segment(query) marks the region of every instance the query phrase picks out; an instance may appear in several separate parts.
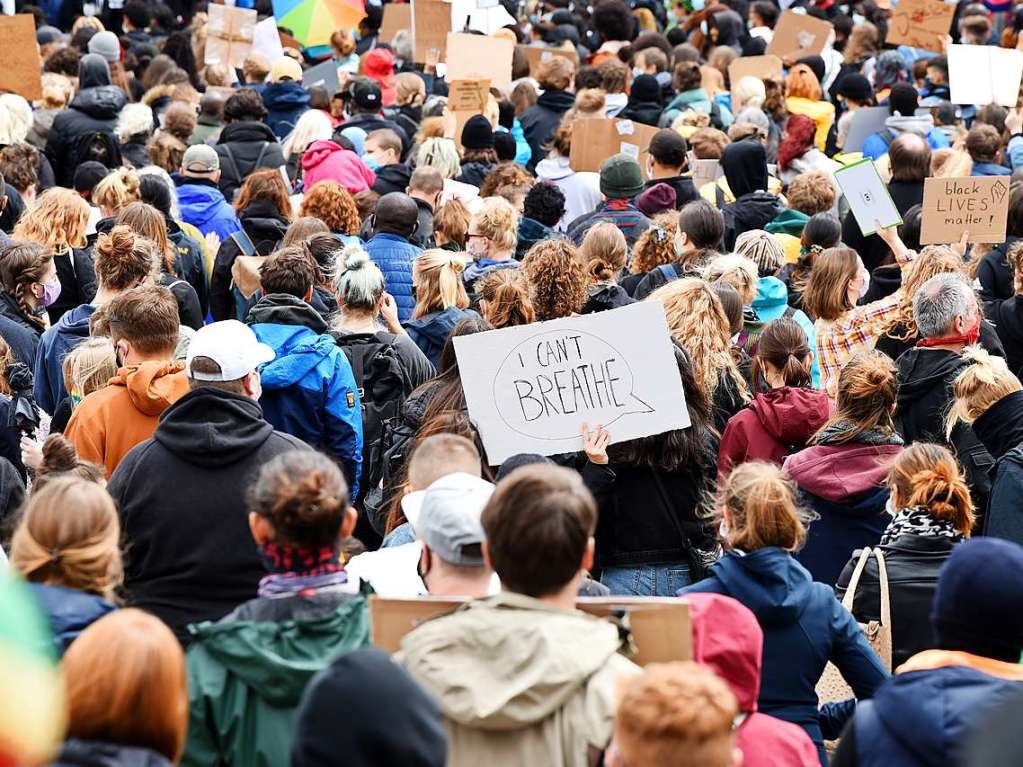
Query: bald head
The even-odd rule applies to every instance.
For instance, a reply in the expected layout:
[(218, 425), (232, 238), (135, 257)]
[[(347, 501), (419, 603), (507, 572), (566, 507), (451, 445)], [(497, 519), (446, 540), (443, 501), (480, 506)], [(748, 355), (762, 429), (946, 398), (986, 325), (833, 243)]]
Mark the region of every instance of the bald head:
[(889, 147), (889, 156), (893, 181), (921, 182), (930, 175), (931, 149), (926, 139), (916, 134), (906, 132), (894, 139)]
[(374, 232), (395, 234), (406, 238), (412, 235), (415, 229), (418, 217), (418, 208), (415, 202), (409, 195), (399, 192), (392, 192), (381, 196), (376, 206)]

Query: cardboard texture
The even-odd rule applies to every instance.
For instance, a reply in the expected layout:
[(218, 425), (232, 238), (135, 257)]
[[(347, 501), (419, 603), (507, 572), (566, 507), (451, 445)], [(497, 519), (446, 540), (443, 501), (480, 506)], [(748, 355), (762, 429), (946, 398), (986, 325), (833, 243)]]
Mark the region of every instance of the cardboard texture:
[(446, 50), (446, 80), (490, 80), (491, 86), (501, 89), (508, 89), (511, 83), (512, 61), (514, 50), (514, 44), (511, 40), (463, 33), (449, 33), (447, 37)]
[(443, 0), (412, 0), (410, 18), (414, 41), (414, 62), (419, 63), (426, 63), (429, 50), (436, 49), (439, 61), (445, 61), (447, 37), (451, 30), (451, 5)]
[(598, 172), (603, 161), (612, 155), (624, 152), (633, 156), (637, 159), (641, 167), (645, 167), (648, 146), (652, 137), (658, 132), (657, 128), (630, 121), (610, 118), (576, 119), (573, 124), (572, 146), (570, 158), (570, 166), (575, 172), (589, 171)]
[[(783, 65), (781, 59), (775, 55), (756, 56), (736, 58), (728, 67), (729, 81), (733, 96), (734, 103), (734, 90), (739, 81), (744, 77), (751, 76), (761, 80), (768, 80), (782, 77)], [(737, 107), (736, 112), (742, 107)]]
[(384, 5), (382, 22), (378, 39), (389, 44), (400, 30), (412, 30), (411, 13), (411, 5), (407, 3), (395, 3), (391, 2)]
[(973, 45), (949, 45), (947, 52), (949, 75), (950, 99), (953, 104), (985, 105), (995, 103), (1008, 107), (1015, 107), (1019, 101), (1020, 80), (1023, 75), (1023, 52), (1017, 50)]
[(925, 180), (920, 244), (951, 244), (959, 241), (964, 231), (968, 231), (970, 243), (1002, 243), (1005, 239), (1009, 193), (1009, 177), (991, 177), (943, 178), (929, 178)]
[(523, 45), (515, 46), (522, 50), (529, 63), (530, 76), (535, 78), (541, 64), (553, 57), (562, 57), (572, 61), (578, 71), (579, 65), (579, 58), (576, 51), (567, 49), (550, 47)]
[(829, 22), (792, 11), (785, 10), (775, 27), (771, 43), (767, 46), (766, 53), (780, 57), (784, 63), (794, 63), (797, 59), (813, 55), (820, 55), (833, 31), (833, 26)]
[(463, 127), (470, 117), (480, 114), (485, 114), (489, 93), (490, 84), (489, 80), (455, 80), (449, 82), (449, 94), (448, 109), (451, 133), (450, 138), (454, 139), (459, 146)]
[[(677, 598), (606, 597), (602, 598), (579, 598), (577, 608), (592, 615), (603, 618), (613, 617), (624, 622), (630, 629), (633, 651), (630, 655), (631, 659), (641, 666), (657, 662), (683, 661), (692, 659), (692, 631), (688, 605)], [(425, 621), (451, 612), (469, 600), (453, 598), (385, 599), (374, 595), (369, 598), (372, 644), (391, 654), (397, 652), (405, 635)]]
[(20, 14), (0, 17), (0, 48), (4, 53), (4, 62), (0, 70), (0, 90), (9, 91), (20, 95), (30, 101), (42, 99), (41, 72), (41, 62), (36, 37), (36, 30), (33, 16), (29, 14)]
[(887, 43), (905, 45), (928, 51), (941, 52), (945, 35), (949, 33), (956, 6), (937, 0), (900, 0), (893, 13), (888, 30)]
[(253, 44), (258, 13), (254, 10), (236, 8), (212, 4), (209, 8), (209, 17), (205, 50), (205, 64), (225, 64), (233, 68), (241, 68)]

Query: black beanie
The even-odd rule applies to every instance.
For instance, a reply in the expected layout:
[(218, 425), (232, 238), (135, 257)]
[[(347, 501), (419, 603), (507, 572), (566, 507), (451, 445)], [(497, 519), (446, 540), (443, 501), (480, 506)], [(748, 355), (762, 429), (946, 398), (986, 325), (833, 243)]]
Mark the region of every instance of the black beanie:
[(813, 71), (817, 78), (819, 83), (823, 84), (826, 73), (826, 66), (822, 56), (809, 56), (798, 59), (796, 63), (806, 65)]
[(503, 131), (499, 131), (494, 134), (493, 138), (494, 148), (497, 154), (499, 161), (513, 161), (517, 153), (517, 147), (515, 139), (510, 133)]
[(660, 103), (661, 90), (658, 81), (653, 75), (645, 74), (636, 77), (633, 82), (630, 93), (630, 101), (637, 102), (651, 102)]
[(461, 143), (464, 149), (472, 150), (494, 149), (494, 134), (489, 120), (482, 115), (474, 115), (464, 124), (461, 136)]
[(891, 87), (889, 98), (890, 114), (897, 114), (907, 117), (913, 116), (918, 108), (918, 94), (914, 87), (907, 83), (897, 83)]

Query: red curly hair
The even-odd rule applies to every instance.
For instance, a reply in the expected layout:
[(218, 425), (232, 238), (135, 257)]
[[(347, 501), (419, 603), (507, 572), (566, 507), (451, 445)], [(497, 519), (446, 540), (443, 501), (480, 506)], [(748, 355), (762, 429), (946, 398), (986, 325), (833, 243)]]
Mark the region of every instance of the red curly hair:
[(354, 198), (344, 187), (335, 181), (324, 180), (316, 183), (307, 191), (300, 206), (299, 215), (303, 217), (309, 216), (321, 220), (332, 232), (348, 235), (357, 235), (361, 226), (361, 219)]
[(802, 156), (813, 146), (816, 128), (815, 124), (809, 116), (796, 114), (790, 116), (787, 122), (785, 132), (779, 144), (778, 155), (778, 162), (780, 170), (787, 170), (792, 161)]

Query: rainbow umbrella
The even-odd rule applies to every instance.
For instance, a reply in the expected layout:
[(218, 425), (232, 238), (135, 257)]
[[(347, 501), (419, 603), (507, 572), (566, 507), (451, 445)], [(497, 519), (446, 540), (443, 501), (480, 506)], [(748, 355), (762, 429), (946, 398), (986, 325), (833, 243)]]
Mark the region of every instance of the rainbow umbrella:
[(332, 33), (339, 29), (354, 29), (366, 15), (364, 0), (273, 0), (274, 16), (278, 25), (290, 29), (297, 40), (307, 48), (327, 44)]

